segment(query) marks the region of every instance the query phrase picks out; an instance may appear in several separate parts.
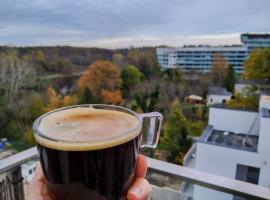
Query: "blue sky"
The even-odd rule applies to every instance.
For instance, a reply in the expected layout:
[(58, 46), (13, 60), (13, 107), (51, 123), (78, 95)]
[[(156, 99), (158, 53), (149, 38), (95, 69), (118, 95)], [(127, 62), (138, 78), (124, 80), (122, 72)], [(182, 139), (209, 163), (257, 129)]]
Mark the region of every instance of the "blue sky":
[(270, 32), (270, 0), (166, 0), (81, 0), (77, 1), (71, 0), (0, 0), (0, 44), (4, 44), (20, 46), (51, 45), (95, 46), (109, 48), (117, 48), (133, 46), (154, 46), (163, 44), (173, 46), (180, 46), (186, 44), (213, 44), (211, 45), (240, 43), (239, 34), (243, 32)]

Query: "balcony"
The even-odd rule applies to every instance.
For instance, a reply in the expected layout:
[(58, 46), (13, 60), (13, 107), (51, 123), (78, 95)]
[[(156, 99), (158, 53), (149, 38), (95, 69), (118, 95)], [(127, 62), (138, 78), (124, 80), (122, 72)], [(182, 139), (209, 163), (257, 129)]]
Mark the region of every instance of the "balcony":
[[(166, 199), (175, 200), (192, 200), (192, 187), (189, 185), (203, 187), (221, 192), (221, 194), (225, 193), (249, 199), (264, 200), (270, 200), (270, 189), (268, 188), (248, 183), (211, 174), (181, 166), (150, 158), (149, 159), (149, 168), (147, 177), (153, 186), (153, 188), (151, 200), (162, 200)], [(26, 185), (21, 173), (21, 166), (26, 163), (38, 159), (36, 148), (32, 148), (2, 160), (0, 160), (0, 200), (25, 200), (24, 187)], [(157, 181), (158, 179), (163, 181)], [(202, 200), (206, 200), (203, 197)], [(191, 151), (190, 155), (192, 155)]]
[(183, 160), (183, 165), (190, 168), (194, 168), (195, 166), (196, 147), (196, 143), (195, 142), (186, 154)]

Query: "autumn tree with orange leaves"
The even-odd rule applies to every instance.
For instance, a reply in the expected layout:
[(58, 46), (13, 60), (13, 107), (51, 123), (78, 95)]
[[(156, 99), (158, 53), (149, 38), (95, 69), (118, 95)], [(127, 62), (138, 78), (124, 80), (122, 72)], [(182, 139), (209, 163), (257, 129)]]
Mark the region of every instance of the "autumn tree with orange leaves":
[(48, 105), (44, 108), (44, 111), (47, 112), (58, 108), (67, 106), (74, 105), (78, 103), (78, 99), (77, 96), (73, 95), (69, 95), (63, 96), (59, 94), (51, 87), (50, 86), (47, 90), (48, 101)]
[(108, 61), (96, 61), (88, 67), (88, 68), (78, 80), (78, 88), (80, 93), (91, 97), (91, 99), (87, 99), (87, 101), (96, 102), (100, 102), (108, 104), (120, 104), (122, 100), (122, 97), (120, 89), (121, 87), (121, 79), (119, 67), (115, 65)]
[(217, 53), (213, 55), (213, 57), (211, 69), (212, 81), (214, 85), (219, 86), (223, 86), (224, 84), (224, 82), (227, 76), (228, 72), (229, 65), (225, 58), (220, 54)]

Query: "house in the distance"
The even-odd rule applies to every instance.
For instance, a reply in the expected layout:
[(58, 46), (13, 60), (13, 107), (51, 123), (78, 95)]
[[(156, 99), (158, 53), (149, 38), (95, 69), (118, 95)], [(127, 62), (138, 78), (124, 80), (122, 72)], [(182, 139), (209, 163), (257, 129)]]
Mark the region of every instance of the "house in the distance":
[[(188, 167), (226, 177), (261, 185), (262, 186), (269, 187), (270, 183), (270, 158), (269, 154), (270, 150), (270, 96), (262, 95), (260, 98), (259, 108), (258, 112), (253, 112), (245, 110), (240, 110), (217, 107), (210, 107), (208, 124), (200, 138), (192, 147), (186, 155), (184, 159), (184, 165)], [(193, 197), (194, 200), (199, 200), (203, 199), (212, 200), (243, 200), (243, 198), (224, 193), (219, 192), (194, 185), (187, 185), (187, 191), (192, 191)]]
[(204, 104), (205, 103), (204, 99), (200, 96), (196, 95), (191, 95), (187, 97), (186, 97), (185, 101), (188, 103), (195, 104)]
[(257, 92), (259, 94), (263, 93), (268, 92), (270, 91), (270, 83), (269, 85), (266, 81), (256, 80), (240, 80), (235, 84), (235, 88), (234, 89), (236, 93), (244, 94), (250, 90), (253, 89), (255, 89)]
[(210, 106), (208, 105), (220, 104), (224, 104), (229, 100), (231, 100), (232, 96), (232, 94), (225, 89), (227, 88), (221, 87), (210, 87), (207, 97), (207, 105)]

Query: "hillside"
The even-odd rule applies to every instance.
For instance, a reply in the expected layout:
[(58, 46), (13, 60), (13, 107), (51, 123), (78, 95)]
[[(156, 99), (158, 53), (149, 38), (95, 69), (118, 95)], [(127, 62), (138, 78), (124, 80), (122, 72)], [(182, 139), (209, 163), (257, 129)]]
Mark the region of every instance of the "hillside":
[(75, 47), (69, 46), (51, 46), (45, 47), (41, 46), (33, 47), (16, 47), (0, 46), (0, 54), (8, 51), (15, 50), (21, 55), (25, 55), (34, 54), (38, 52), (42, 52), (44, 54), (46, 63), (51, 63), (66, 60), (70, 61), (73, 65), (79, 69), (82, 69), (88, 66), (97, 60), (107, 60), (111, 61), (119, 59), (119, 54), (123, 62), (126, 63), (128, 58), (129, 53), (134, 50), (142, 52), (146, 54), (151, 55), (151, 57), (155, 56), (155, 47), (144, 47), (140, 48), (122, 49), (110, 50), (112, 49), (92, 48)]

